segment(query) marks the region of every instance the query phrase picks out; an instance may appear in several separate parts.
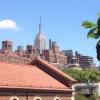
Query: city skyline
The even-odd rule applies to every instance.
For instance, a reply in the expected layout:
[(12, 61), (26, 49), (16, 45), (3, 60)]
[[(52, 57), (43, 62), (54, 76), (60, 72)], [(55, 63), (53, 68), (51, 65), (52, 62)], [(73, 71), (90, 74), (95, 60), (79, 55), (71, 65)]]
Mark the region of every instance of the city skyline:
[(97, 22), (96, 21), (98, 17), (97, 15), (100, 11), (99, 12), (100, 1), (90, 0), (86, 1), (75, 0), (77, 1), (71, 1), (73, 0), (68, 1), (64, 0), (62, 1), (54, 0), (56, 1), (50, 0), (52, 1), (40, 0), (30, 0), (26, 1), (22, 0), (14, 0), (16, 1), (10, 0), (9, 1), (3, 0), (4, 1), (1, 0), (0, 7), (1, 16), (0, 17), (0, 34), (1, 34), (0, 38), (0, 42), (1, 42), (4, 40), (9, 40), (13, 41), (14, 45), (14, 50), (19, 44), (21, 45), (25, 48), (26, 45), (29, 44), (34, 44), (34, 40), (36, 35), (38, 32), (38, 27), (40, 15), (42, 18), (43, 32), (45, 35), (47, 41), (50, 38), (56, 41), (61, 49), (61, 50), (68, 49), (66, 50), (71, 49), (75, 52), (75, 51), (79, 51), (81, 53), (85, 55), (92, 56), (94, 59), (97, 65), (99, 64), (96, 58), (96, 52), (95, 48), (96, 42), (98, 40), (88, 39), (87, 38), (86, 33), (89, 31), (85, 29), (81, 26), (81, 23), (85, 20), (89, 20), (95, 22)]

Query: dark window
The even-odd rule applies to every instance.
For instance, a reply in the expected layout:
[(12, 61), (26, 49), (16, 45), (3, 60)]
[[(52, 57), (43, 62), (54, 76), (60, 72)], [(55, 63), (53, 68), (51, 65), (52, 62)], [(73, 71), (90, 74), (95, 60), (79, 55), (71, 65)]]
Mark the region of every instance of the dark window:
[(13, 100), (17, 100), (15, 97)]
[(41, 99), (37, 99), (35, 100), (39, 100)]
[(61, 100), (60, 97), (55, 97), (54, 100)]

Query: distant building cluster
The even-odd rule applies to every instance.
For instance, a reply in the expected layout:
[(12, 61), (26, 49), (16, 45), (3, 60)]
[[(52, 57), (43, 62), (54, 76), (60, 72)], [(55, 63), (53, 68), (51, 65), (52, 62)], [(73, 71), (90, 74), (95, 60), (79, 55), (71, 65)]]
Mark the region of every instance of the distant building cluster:
[(71, 68), (75, 68), (81, 66), (79, 67), (86, 68), (90, 68), (95, 66), (95, 64), (93, 62), (93, 58), (89, 56), (85, 56), (76, 52), (74, 56), (72, 50), (65, 50), (61, 51), (59, 48), (59, 47), (56, 42), (51, 40), (50, 38), (49, 41), (49, 47), (47, 50), (46, 46), (45, 37), (42, 31), (42, 26), (41, 21), (40, 19), (39, 27), (39, 31), (35, 38), (34, 43), (34, 45), (28, 45), (26, 46), (26, 50), (24, 50), (22, 46), (18, 46), (17, 48), (18, 49), (14, 51), (12, 50), (13, 44), (12, 46), (12, 41), (6, 40), (7, 41), (2, 41), (2, 48), (0, 50), (0, 61), (18, 64), (26, 64), (30, 62), (35, 56), (39, 57), (49, 62), (50, 63), (54, 64), (58, 66), (65, 66)]
[(72, 68), (80, 68), (78, 67), (85, 68), (92, 68), (96, 66), (93, 61), (93, 57), (89, 56), (86, 56), (81, 54), (76, 51), (75, 54), (76, 55), (74, 55), (72, 50), (63, 50), (63, 51), (67, 57), (67, 67)]

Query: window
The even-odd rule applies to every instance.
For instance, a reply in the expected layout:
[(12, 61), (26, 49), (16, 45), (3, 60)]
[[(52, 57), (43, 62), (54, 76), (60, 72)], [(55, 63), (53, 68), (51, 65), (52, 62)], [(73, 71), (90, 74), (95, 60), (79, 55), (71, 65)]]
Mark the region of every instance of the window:
[(43, 100), (41, 98), (36, 96), (33, 100)]
[(57, 96), (53, 98), (55, 99), (53, 100), (61, 100), (61, 98)]
[(19, 98), (15, 96), (13, 96), (9, 98), (11, 99), (9, 100), (19, 100)]
[(15, 97), (13, 100), (17, 100)]

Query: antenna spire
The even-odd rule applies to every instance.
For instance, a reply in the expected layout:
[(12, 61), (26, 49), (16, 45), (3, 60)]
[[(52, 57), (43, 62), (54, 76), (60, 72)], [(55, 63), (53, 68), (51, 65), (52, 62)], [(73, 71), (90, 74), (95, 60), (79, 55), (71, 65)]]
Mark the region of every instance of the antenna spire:
[(42, 31), (42, 26), (41, 19), (41, 15), (40, 17), (39, 28), (39, 33), (43, 32)]

